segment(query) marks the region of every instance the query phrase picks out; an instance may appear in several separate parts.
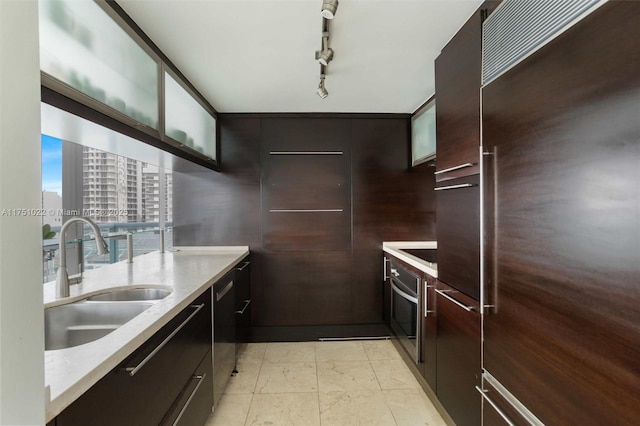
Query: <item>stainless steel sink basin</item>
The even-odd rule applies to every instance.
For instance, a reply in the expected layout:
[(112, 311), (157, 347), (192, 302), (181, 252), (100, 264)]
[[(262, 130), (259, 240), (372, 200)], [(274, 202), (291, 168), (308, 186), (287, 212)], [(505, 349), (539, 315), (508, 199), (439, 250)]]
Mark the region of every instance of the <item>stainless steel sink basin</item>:
[(129, 302), (125, 303), (80, 301), (73, 303), (48, 308), (44, 309), (45, 319), (45, 350), (63, 349), (80, 345), (96, 340), (108, 334), (135, 317), (153, 305), (153, 302), (147, 301)]
[(139, 288), (137, 289), (121, 289), (108, 292), (89, 297), (87, 300), (92, 301), (156, 301), (164, 298), (170, 294), (171, 290), (156, 288)]

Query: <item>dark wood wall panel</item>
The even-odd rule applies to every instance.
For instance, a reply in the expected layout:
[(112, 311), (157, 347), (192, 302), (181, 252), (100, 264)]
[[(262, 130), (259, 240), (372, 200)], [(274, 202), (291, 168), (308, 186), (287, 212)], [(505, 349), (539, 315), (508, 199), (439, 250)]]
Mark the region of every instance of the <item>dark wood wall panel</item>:
[[(221, 174), (184, 164), (176, 171), (174, 179), (174, 240), (176, 245), (249, 245), (251, 250), (252, 310), (253, 325), (259, 327), (326, 326), (383, 323), (382, 242), (393, 240), (435, 240), (435, 202), (433, 168), (425, 165), (409, 169), (409, 118), (365, 115), (287, 115), (281, 116), (220, 114)], [(342, 155), (272, 155), (271, 151), (337, 151)], [(342, 212), (306, 213), (273, 213), (271, 209), (342, 209)]]
[(342, 212), (329, 212), (279, 213), (264, 211), (264, 224), (263, 245), (265, 250), (272, 251), (307, 251), (330, 250), (349, 250), (351, 243), (350, 212), (347, 210)]
[(410, 127), (409, 120), (403, 119), (378, 120), (374, 119), (358, 119), (352, 121), (351, 133), (352, 137), (353, 245), (354, 250), (381, 250), (382, 241), (425, 240), (435, 240), (435, 217), (434, 168), (424, 164), (410, 169)]
[(260, 196), (260, 120), (254, 119), (221, 121), (221, 151), (226, 161), (219, 173), (182, 160), (175, 164), (173, 177), (174, 245), (220, 245), (222, 240), (227, 245), (242, 245), (257, 246), (261, 245)]
[(351, 281), (352, 303), (352, 322), (357, 324), (378, 323), (384, 323), (383, 312), (383, 254), (381, 250), (354, 250), (352, 253), (353, 264)]
[(485, 317), (485, 368), (546, 424), (598, 424), (635, 425), (640, 417), (638, 394), (640, 387), (640, 203), (640, 47), (640, 2), (609, 2), (484, 89), (484, 144), (495, 151), (497, 178), (496, 261), (495, 280), (490, 283), (497, 291), (497, 311)]
[(316, 325), (321, 324), (348, 324), (351, 320), (351, 288), (350, 283), (351, 259), (348, 250), (338, 252), (312, 252), (268, 253), (264, 254), (263, 279), (263, 293), (264, 303), (258, 317), (261, 326)]

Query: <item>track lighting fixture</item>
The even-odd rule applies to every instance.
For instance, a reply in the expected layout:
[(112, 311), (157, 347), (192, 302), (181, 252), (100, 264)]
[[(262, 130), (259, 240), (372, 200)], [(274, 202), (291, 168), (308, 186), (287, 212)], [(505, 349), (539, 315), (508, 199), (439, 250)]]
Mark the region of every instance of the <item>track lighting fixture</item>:
[(329, 19), (333, 19), (335, 15), (338, 5), (338, 0), (323, 0), (323, 3), (321, 13), (324, 18)]
[(321, 64), (325, 66), (332, 60), (333, 56), (333, 49), (329, 48), (325, 50), (324, 50), (320, 53), (319, 62)]
[(316, 51), (316, 58), (321, 65), (327, 66), (329, 62), (333, 59), (334, 51), (328, 47), (329, 32), (323, 32), (322, 43), (322, 51)]
[(322, 9), (322, 39), (321, 50), (315, 51), (315, 59), (319, 61), (320, 65), (320, 82), (316, 93), (324, 100), (328, 95), (328, 91), (325, 87), (325, 79), (329, 62), (333, 59), (334, 51), (329, 46), (329, 20), (333, 19), (338, 6), (338, 0), (323, 0)]
[(323, 99), (324, 99), (328, 96), (328, 92), (325, 87), (324, 82), (325, 84), (325, 76), (326, 75), (322, 74), (321, 75), (320, 83), (317, 90), (317, 94)]

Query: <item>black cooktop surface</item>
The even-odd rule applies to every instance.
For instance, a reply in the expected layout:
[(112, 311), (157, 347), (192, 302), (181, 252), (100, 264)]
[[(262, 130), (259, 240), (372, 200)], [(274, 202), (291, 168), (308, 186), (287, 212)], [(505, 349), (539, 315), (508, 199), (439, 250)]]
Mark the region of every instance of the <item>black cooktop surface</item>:
[(406, 252), (421, 259), (431, 263), (437, 263), (437, 254), (436, 256), (437, 250), (435, 249), (400, 249)]

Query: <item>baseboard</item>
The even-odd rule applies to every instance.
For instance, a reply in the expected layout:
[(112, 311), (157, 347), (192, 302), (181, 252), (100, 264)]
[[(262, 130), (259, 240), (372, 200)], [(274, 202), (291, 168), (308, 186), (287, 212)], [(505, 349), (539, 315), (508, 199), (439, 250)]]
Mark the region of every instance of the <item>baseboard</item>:
[(389, 338), (391, 334), (388, 328), (385, 324), (377, 323), (375, 324), (341, 325), (305, 326), (260, 327), (251, 327), (249, 338), (249, 342), (286, 342), (309, 341), (316, 341), (325, 339), (332, 340), (374, 338)]

